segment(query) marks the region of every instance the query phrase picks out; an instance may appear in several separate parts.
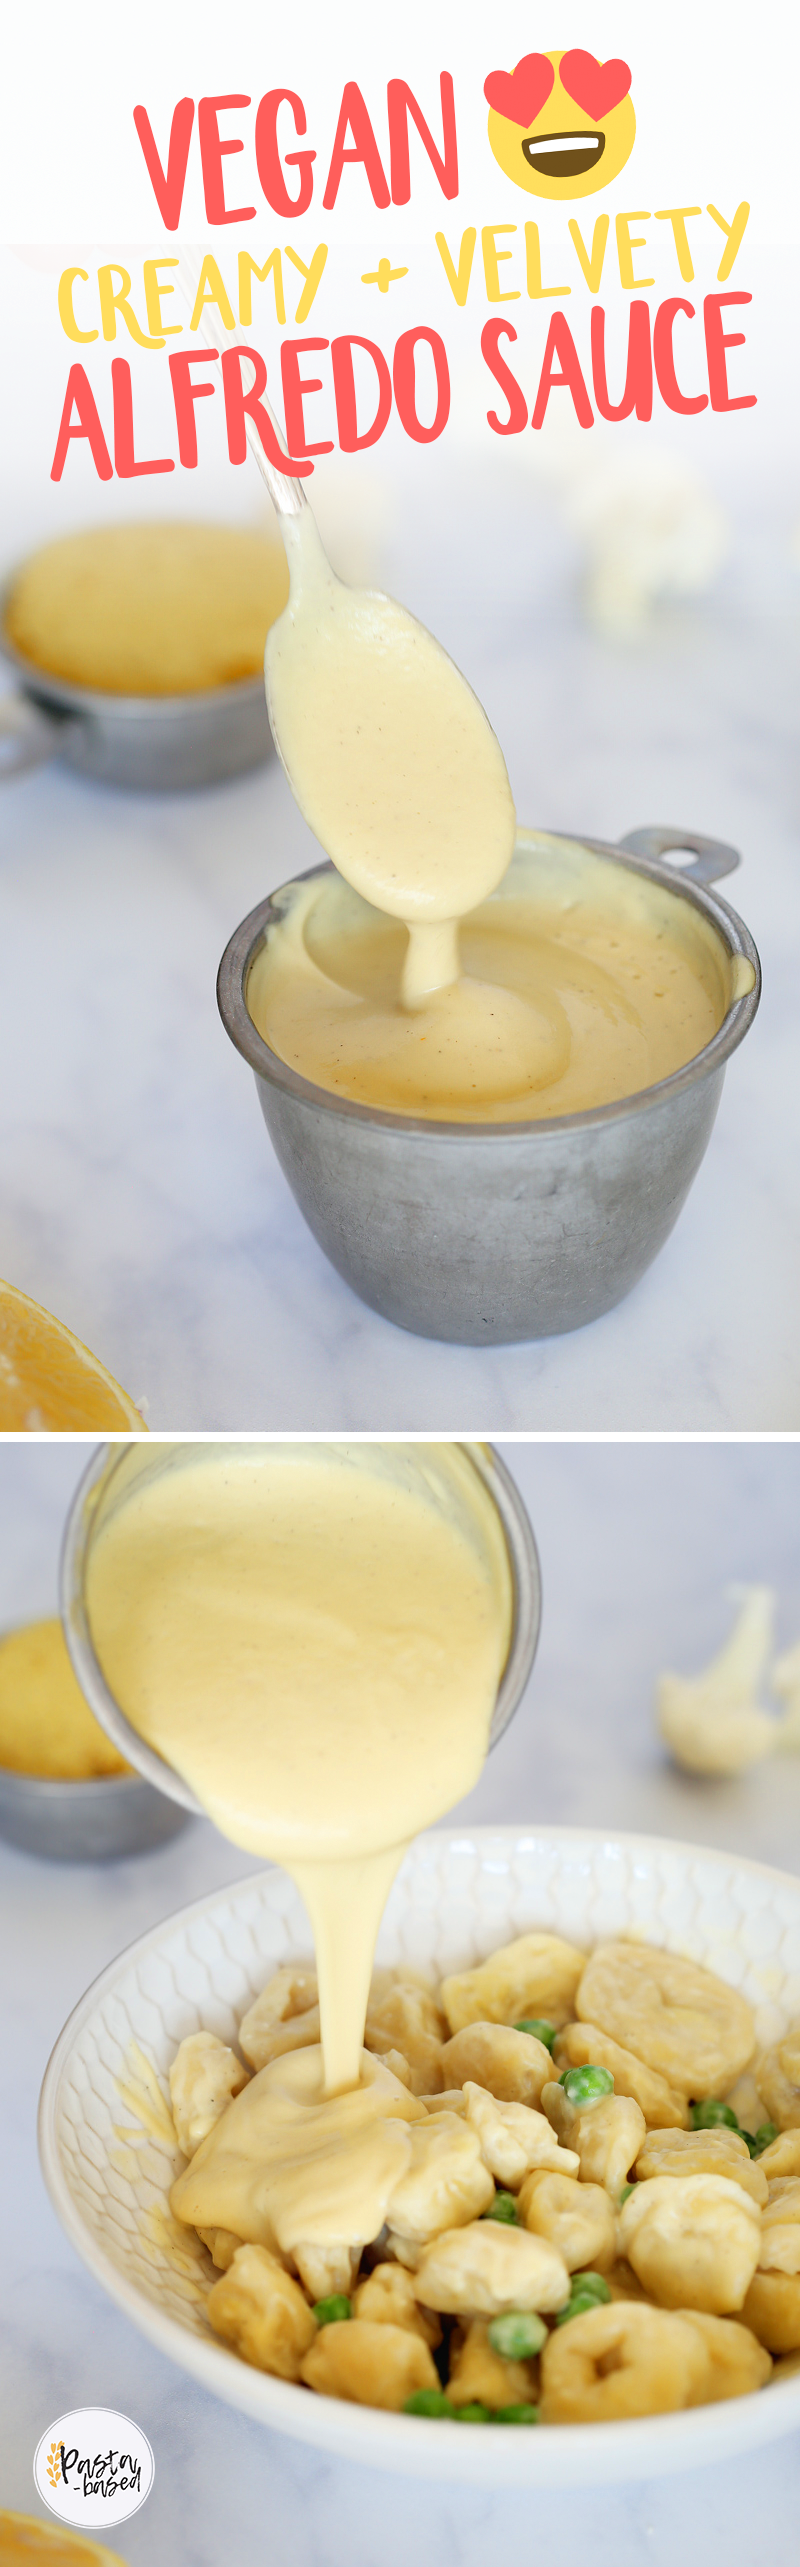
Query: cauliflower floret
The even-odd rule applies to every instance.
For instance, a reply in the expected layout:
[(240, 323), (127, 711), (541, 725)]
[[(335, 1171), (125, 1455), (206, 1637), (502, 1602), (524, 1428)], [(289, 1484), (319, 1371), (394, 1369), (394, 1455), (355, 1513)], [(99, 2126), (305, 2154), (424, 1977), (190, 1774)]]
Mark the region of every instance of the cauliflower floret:
[(520, 2228), (491, 2221), (481, 2221), (434, 2239), (423, 2255), (415, 2279), (415, 2290), (423, 2305), (446, 2313), (493, 2316), (510, 2311), (553, 2311), (565, 2305), (569, 2296), (569, 2279), (562, 2256), (546, 2241)]
[(231, 2048), (212, 2032), (201, 2030), (184, 2038), (168, 2073), (173, 2117), (180, 2148), (189, 2159), (193, 2155), (234, 2097), (249, 2082), (249, 2073)]
[(438, 2319), (432, 2311), (423, 2311), (416, 2297), (410, 2275), (397, 2261), (378, 2264), (363, 2282), (359, 2284), (353, 2299), (353, 2316), (368, 2322), (406, 2327), (433, 2348), (440, 2342), (442, 2330)]
[(440, 2000), (453, 2034), (469, 2024), (491, 2022), (513, 2025), (526, 2016), (560, 2025), (568, 2020), (578, 1982), (585, 1965), (586, 1954), (554, 1934), (532, 1932), (495, 1951), (489, 1960), (474, 1970), (451, 1976), (441, 1984)]
[(443, 2230), (468, 2223), (488, 2207), (494, 2196), (494, 2185), (483, 2160), (477, 2133), (460, 2117), (442, 2111), (411, 2127), (409, 2164), (390, 2196), (387, 2215), (392, 2236), (418, 2245)]
[(206, 2246), (217, 2269), (221, 2271), (227, 2271), (236, 2253), (242, 2245), (241, 2237), (222, 2227), (213, 2228), (198, 2228), (197, 2233), (202, 2243)]
[(687, 2099), (670, 2086), (665, 2078), (594, 2025), (575, 2021), (567, 2026), (559, 2034), (553, 2048), (554, 2065), (560, 2073), (568, 2067), (592, 2064), (606, 2068), (613, 2075), (615, 2094), (635, 2100), (643, 2113), (648, 2128), (687, 2127), (689, 2116)]
[(519, 2103), (500, 2103), (481, 2086), (467, 2080), (464, 2090), (467, 2118), (477, 2132), (484, 2162), (499, 2185), (515, 2190), (531, 2167), (547, 2168), (563, 2175), (578, 2176), (579, 2160), (576, 2153), (560, 2147), (544, 2114)]
[(530, 2107), (538, 2107), (544, 2083), (553, 2076), (550, 2052), (536, 2037), (490, 2021), (473, 2023), (458, 2032), (442, 2049), (442, 2070), (445, 2084), (463, 2086), (467, 2080), (481, 2086), (501, 2101), (522, 2103)]
[(534, 2171), (526, 2177), (518, 2197), (518, 2208), (528, 2230), (548, 2239), (560, 2252), (568, 2271), (603, 2270), (614, 2261), (616, 2240), (615, 2219), (609, 2195), (602, 2186), (550, 2172)]
[(738, 2133), (723, 2126), (707, 2130), (650, 2132), (636, 2161), (635, 2171), (638, 2179), (711, 2173), (727, 2176), (742, 2186), (761, 2207), (768, 2199), (767, 2179), (760, 2163), (751, 2162), (745, 2139)]
[(366, 2020), (364, 2045), (369, 2051), (384, 2057), (395, 2049), (408, 2061), (410, 2072), (410, 2090), (416, 2094), (435, 2093), (444, 2083), (441, 2065), (442, 2045), (447, 2036), (447, 2023), (430, 1992), (417, 1983), (398, 1981), (375, 2002), (371, 1997)]
[(769, 2272), (776, 2271), (791, 2275), (800, 2274), (800, 2179), (791, 2176), (773, 2180), (769, 2185), (768, 2203), (762, 2217), (762, 2233), (758, 2269)]
[(305, 2288), (313, 2302), (341, 2294), (349, 2296), (360, 2261), (361, 2246), (341, 2242), (325, 2245), (315, 2243), (301, 2242), (293, 2245), (292, 2254)]
[(645, 2121), (640, 2108), (632, 2098), (608, 2094), (593, 2102), (580, 2106), (571, 2103), (563, 2087), (556, 2081), (543, 2087), (542, 2107), (560, 2141), (579, 2153), (581, 2180), (603, 2185), (614, 2202), (618, 2202), (632, 2165), (641, 2151), (645, 2136)]
[(761, 2055), (755, 2071), (758, 2088), (763, 2098), (767, 2116), (781, 2131), (800, 2130), (800, 2026), (796, 2026), (778, 2043)]
[(496, 2352), (489, 2340), (487, 2318), (475, 2318), (468, 2326), (464, 2338), (452, 2355), (447, 2394), (456, 2407), (476, 2402), (495, 2409), (533, 2402), (536, 2394), (537, 2366), (532, 2363), (507, 2359)]
[(742, 2319), (762, 2344), (775, 2356), (786, 2356), (800, 2351), (800, 2276), (774, 2272), (756, 2271), (742, 2307)]
[(742, 1997), (714, 1974), (682, 1956), (640, 1944), (619, 1941), (602, 1944), (591, 1957), (580, 1982), (575, 2007), (576, 2016), (606, 2032), (610, 2038), (632, 2049), (679, 2093), (698, 2098), (723, 2093), (750, 2062), (756, 2040), (752, 2012)]
[(438, 2390), (440, 2383), (428, 2344), (406, 2327), (355, 2319), (332, 2322), (321, 2329), (301, 2365), (301, 2375), (308, 2388), (339, 2399), (400, 2412), (411, 2395), (422, 2389)]
[(659, 1678), (657, 1690), (658, 1727), (677, 1762), (689, 1771), (734, 1776), (776, 1750), (783, 1726), (758, 1700), (771, 1652), (775, 1599), (771, 1589), (755, 1587), (747, 1589), (728, 1641), (701, 1674), (691, 1679), (668, 1673)]
[(741, 2309), (757, 2266), (761, 2239), (761, 2217), (756, 2205), (742, 2187), (724, 2176), (701, 2174), (679, 2178), (659, 2177), (637, 2184), (623, 2206), (618, 2221), (618, 2246), (654, 2299), (666, 2308), (694, 2307), (721, 2316)]
[(749, 2328), (736, 2319), (725, 2318), (686, 2308), (679, 2314), (697, 2330), (706, 2349), (708, 2364), (708, 2375), (695, 2391), (689, 2403), (694, 2406), (720, 2401), (755, 2391), (764, 2386), (772, 2371), (772, 2360)]
[(543, 2424), (592, 2423), (677, 2410), (687, 2407), (708, 2375), (708, 2354), (699, 2334), (683, 2317), (641, 2304), (620, 2300), (586, 2312), (550, 2334), (542, 2352), (540, 2417)]
[[(272, 2046), (272, 2036), (277, 2027), (309, 2012), (317, 2013), (317, 2029), (303, 2036), (310, 2042), (319, 2039), (317, 2003), (318, 1990), (316, 1973), (311, 1966), (293, 1963), (280, 1967), (244, 2015), (239, 2030), (240, 2045), (254, 2070), (258, 2071), (278, 2054)], [(287, 2046), (298, 2046), (290, 2042)]]
[(268, 2251), (260, 2245), (239, 2245), (228, 2270), (210, 2291), (206, 2311), (213, 2330), (231, 2344), (238, 2355), (253, 2366), (293, 2382), (300, 2379), (303, 2358), (316, 2335), (315, 2321), (299, 2286)]

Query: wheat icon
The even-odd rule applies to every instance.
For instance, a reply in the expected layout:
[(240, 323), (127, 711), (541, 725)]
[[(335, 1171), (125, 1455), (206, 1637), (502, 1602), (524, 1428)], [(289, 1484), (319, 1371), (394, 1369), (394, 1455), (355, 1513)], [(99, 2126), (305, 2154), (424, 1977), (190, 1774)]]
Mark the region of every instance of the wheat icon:
[(61, 2478), (60, 2447), (59, 2442), (55, 2441), (51, 2444), (46, 2466), (48, 2478), (52, 2486), (57, 2486)]

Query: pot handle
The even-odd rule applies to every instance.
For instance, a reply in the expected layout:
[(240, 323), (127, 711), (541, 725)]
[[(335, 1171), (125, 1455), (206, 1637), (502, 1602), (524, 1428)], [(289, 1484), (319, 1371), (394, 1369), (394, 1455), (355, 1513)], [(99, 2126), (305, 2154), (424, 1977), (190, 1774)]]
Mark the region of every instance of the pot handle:
[(70, 717), (50, 713), (38, 705), (23, 691), (0, 694), (0, 781), (5, 781), (50, 761), (58, 754), (65, 727), (70, 727)]
[(699, 833), (662, 826), (651, 826), (632, 831), (619, 840), (621, 850), (653, 860), (662, 861), (673, 851), (690, 852), (694, 860), (673, 868), (697, 884), (712, 883), (739, 867), (741, 860), (739, 852), (730, 845)]

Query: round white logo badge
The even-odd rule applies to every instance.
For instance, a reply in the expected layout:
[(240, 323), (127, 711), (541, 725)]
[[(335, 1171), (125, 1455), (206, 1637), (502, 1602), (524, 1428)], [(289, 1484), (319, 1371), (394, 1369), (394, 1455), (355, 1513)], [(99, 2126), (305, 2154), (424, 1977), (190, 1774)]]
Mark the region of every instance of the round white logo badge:
[(66, 2413), (49, 2425), (38, 2444), (32, 2471), (39, 2496), (60, 2521), (75, 2528), (109, 2527), (123, 2522), (141, 2508), (150, 2492), (154, 2477), (154, 2455), (147, 2436), (130, 2418), (115, 2411), (91, 2407)]

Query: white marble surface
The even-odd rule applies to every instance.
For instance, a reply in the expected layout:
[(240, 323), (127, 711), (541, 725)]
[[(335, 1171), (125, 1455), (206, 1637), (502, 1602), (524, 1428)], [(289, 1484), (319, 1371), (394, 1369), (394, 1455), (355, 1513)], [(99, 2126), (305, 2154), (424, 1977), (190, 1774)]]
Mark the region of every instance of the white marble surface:
[[(61, 2234), (40, 2180), (33, 2141), (37, 2091), (50, 2045), (87, 1983), (124, 1944), (180, 1905), (253, 1867), (199, 1823), (155, 1856), (110, 1867), (49, 1867), (0, 1844), (0, 2112), (6, 2137), (3, 2290), (0, 2296), (0, 2503), (36, 2511), (30, 2464), (39, 2433), (64, 2408), (101, 2399), (140, 2421), (156, 2447), (156, 2485), (145, 2509), (110, 2542), (133, 2567), (222, 2567), (250, 2559), (319, 2567), (402, 2567), (412, 2553), (422, 2567), (469, 2567), (539, 2551), (569, 2567), (670, 2567), (716, 2555), (732, 2567), (791, 2557), (800, 2495), (800, 2448), (792, 2438), (738, 2464), (633, 2487), (528, 2499), (416, 2484), (336, 2463), (265, 2432), (216, 2402), (153, 2353), (92, 2282)], [(651, 1727), (652, 1678), (666, 1659), (688, 1670), (716, 1646), (726, 1626), (728, 1582), (766, 1580), (778, 1593), (777, 1641), (785, 1648), (800, 1632), (800, 1454), (795, 1446), (515, 1446), (502, 1446), (530, 1507), (542, 1555), (545, 1618), (530, 1693), (461, 1815), (628, 1826), (733, 1847), (797, 1871), (800, 1834), (800, 1761), (781, 1761), (736, 1784), (694, 1784), (665, 1768)], [(51, 1446), (0, 1450), (0, 1622), (52, 1606), (60, 1521), (78, 1470), (76, 1452)]]
[(364, 1308), (328, 1264), (306, 1228), (268, 1144), (250, 1073), (226, 1040), (214, 1006), (215, 969), (230, 931), (263, 893), (316, 856), (278, 765), (200, 796), (133, 797), (86, 784), (60, 765), (0, 787), (2, 962), (0, 1188), (0, 1270), (66, 1320), (107, 1362), (159, 1428), (515, 1429), (791, 1429), (800, 1426), (797, 1302), (800, 1135), (796, 994), (800, 969), (800, 888), (795, 720), (800, 583), (790, 563), (787, 500), (739, 523), (732, 561), (712, 599), (665, 609), (636, 645), (603, 644), (582, 623), (574, 598), (575, 553), (540, 484), (500, 458), (454, 465), (436, 451), (372, 543), (377, 574), (436, 630), (473, 679), (502, 738), (522, 819), (612, 837), (646, 821), (676, 821), (738, 843), (746, 864), (730, 890), (762, 948), (766, 991), (754, 1032), (732, 1062), (707, 1158), (674, 1234), (654, 1267), (620, 1309), (570, 1337), (492, 1351), (446, 1347), (407, 1336)]

